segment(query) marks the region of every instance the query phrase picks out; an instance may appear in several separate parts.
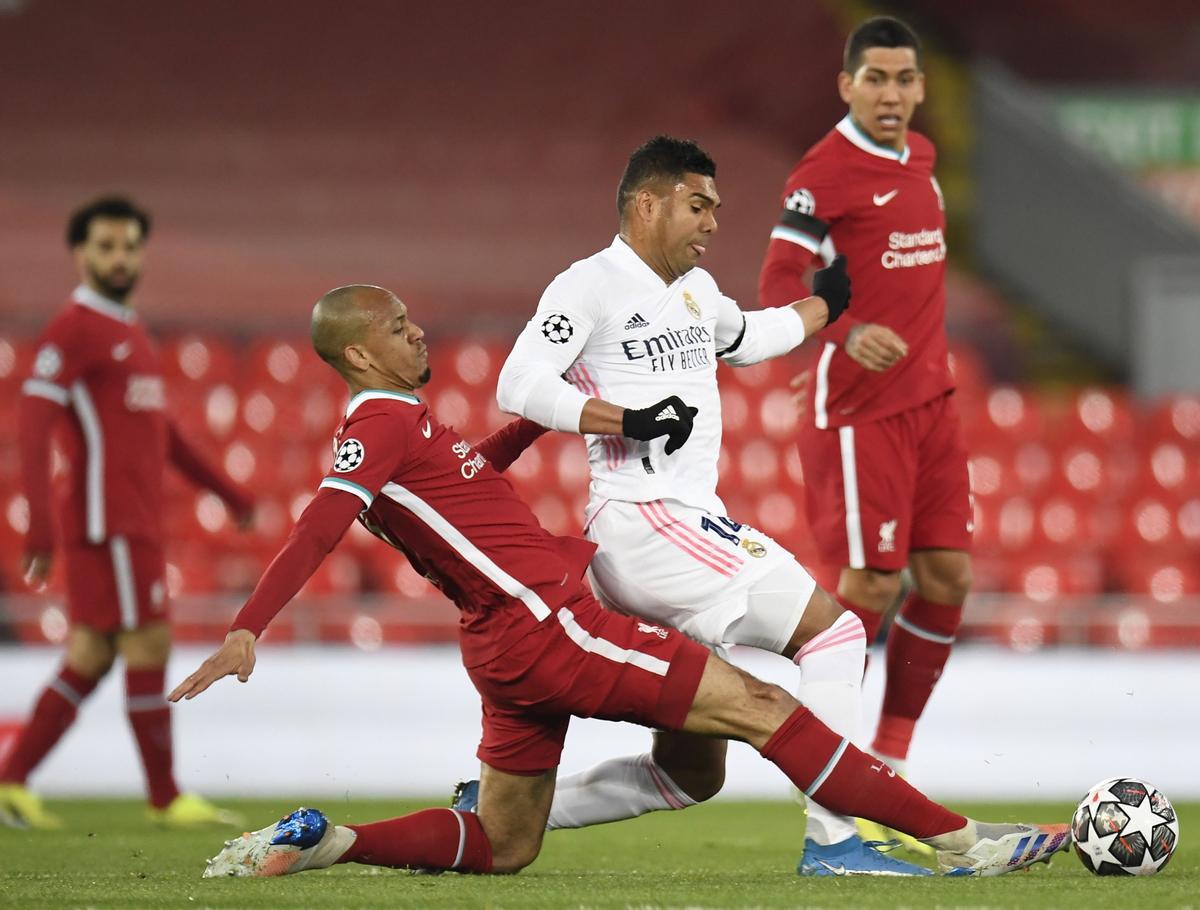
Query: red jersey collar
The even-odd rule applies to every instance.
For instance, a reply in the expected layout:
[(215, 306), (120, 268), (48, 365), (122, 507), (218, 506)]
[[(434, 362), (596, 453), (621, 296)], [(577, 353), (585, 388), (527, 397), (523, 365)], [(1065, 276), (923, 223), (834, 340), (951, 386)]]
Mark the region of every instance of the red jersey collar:
[(910, 149), (908, 145), (900, 152), (888, 147), (880, 145), (870, 138), (853, 119), (849, 113), (843, 119), (836, 124), (835, 129), (854, 145), (860, 149), (875, 156), (896, 161), (903, 165), (907, 164), (910, 156)]
[(72, 294), (72, 300), (78, 304), (110, 318), (129, 324), (137, 320), (137, 313), (129, 307), (104, 297), (86, 285), (79, 285)]

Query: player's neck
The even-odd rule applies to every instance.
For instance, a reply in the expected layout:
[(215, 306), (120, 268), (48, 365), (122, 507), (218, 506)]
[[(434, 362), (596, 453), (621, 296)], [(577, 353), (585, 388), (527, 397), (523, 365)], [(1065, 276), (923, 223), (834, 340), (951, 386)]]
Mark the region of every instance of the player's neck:
[(665, 256), (660, 252), (656, 257), (653, 247), (643, 238), (634, 237), (630, 231), (622, 230), (619, 236), (626, 244), (665, 284), (670, 285), (680, 276), (671, 273), (670, 267)]

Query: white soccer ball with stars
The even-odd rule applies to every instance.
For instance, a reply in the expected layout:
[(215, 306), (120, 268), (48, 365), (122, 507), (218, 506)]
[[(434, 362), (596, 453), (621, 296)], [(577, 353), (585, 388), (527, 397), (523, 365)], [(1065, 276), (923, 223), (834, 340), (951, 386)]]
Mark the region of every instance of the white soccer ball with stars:
[(1152, 875), (1166, 866), (1177, 846), (1180, 832), (1177, 816), (1169, 800), (1151, 784), (1135, 778), (1123, 777), (1104, 780), (1092, 787), (1076, 809), (1071, 826), (1075, 851), (1086, 868), (1097, 875)]

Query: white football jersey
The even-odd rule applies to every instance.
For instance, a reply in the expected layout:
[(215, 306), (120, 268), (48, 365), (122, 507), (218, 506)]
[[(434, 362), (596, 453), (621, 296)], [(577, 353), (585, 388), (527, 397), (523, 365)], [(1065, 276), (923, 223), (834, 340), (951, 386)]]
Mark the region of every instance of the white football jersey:
[(502, 407), (547, 424), (546, 416), (522, 405), (530, 395), (514, 393), (514, 387), (540, 374), (542, 404), (551, 390), (543, 386), (567, 380), (578, 392), (562, 389), (551, 412), (573, 414), (575, 429), (584, 402), (593, 396), (627, 408), (644, 408), (674, 394), (699, 411), (689, 441), (670, 456), (665, 454), (666, 436), (647, 442), (611, 435), (586, 435), (591, 471), (588, 519), (608, 500), (638, 502), (671, 499), (721, 515), (725, 510), (716, 492), (722, 425), (716, 374), (718, 356), (739, 346), (746, 324), (737, 303), (722, 294), (710, 274), (698, 267), (667, 285), (618, 235), (610, 247), (571, 266), (548, 285), (535, 314), (519, 336), (501, 374), (497, 395)]

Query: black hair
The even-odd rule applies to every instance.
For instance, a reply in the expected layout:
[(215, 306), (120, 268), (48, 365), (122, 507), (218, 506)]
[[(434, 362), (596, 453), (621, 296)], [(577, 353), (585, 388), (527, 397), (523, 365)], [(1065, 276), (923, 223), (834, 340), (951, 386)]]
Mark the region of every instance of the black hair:
[(689, 173), (715, 178), (716, 165), (694, 140), (682, 140), (659, 134), (645, 142), (631, 154), (619, 185), (616, 199), (618, 215), (623, 216), (625, 208), (636, 192), (648, 182), (660, 180), (676, 181)]
[(151, 219), (148, 213), (138, 207), (128, 198), (120, 196), (105, 196), (93, 200), (75, 211), (71, 216), (67, 224), (66, 235), (67, 245), (72, 249), (86, 242), (92, 220), (96, 218), (107, 218), (135, 220), (139, 225), (143, 241), (149, 237), (151, 226)]
[(908, 24), (897, 18), (886, 16), (878, 16), (866, 20), (857, 26), (847, 39), (843, 57), (843, 71), (853, 74), (862, 63), (862, 58), (866, 50), (877, 47), (888, 48), (910, 48), (914, 51), (918, 69), (922, 68), (922, 51), (920, 41), (915, 32)]

